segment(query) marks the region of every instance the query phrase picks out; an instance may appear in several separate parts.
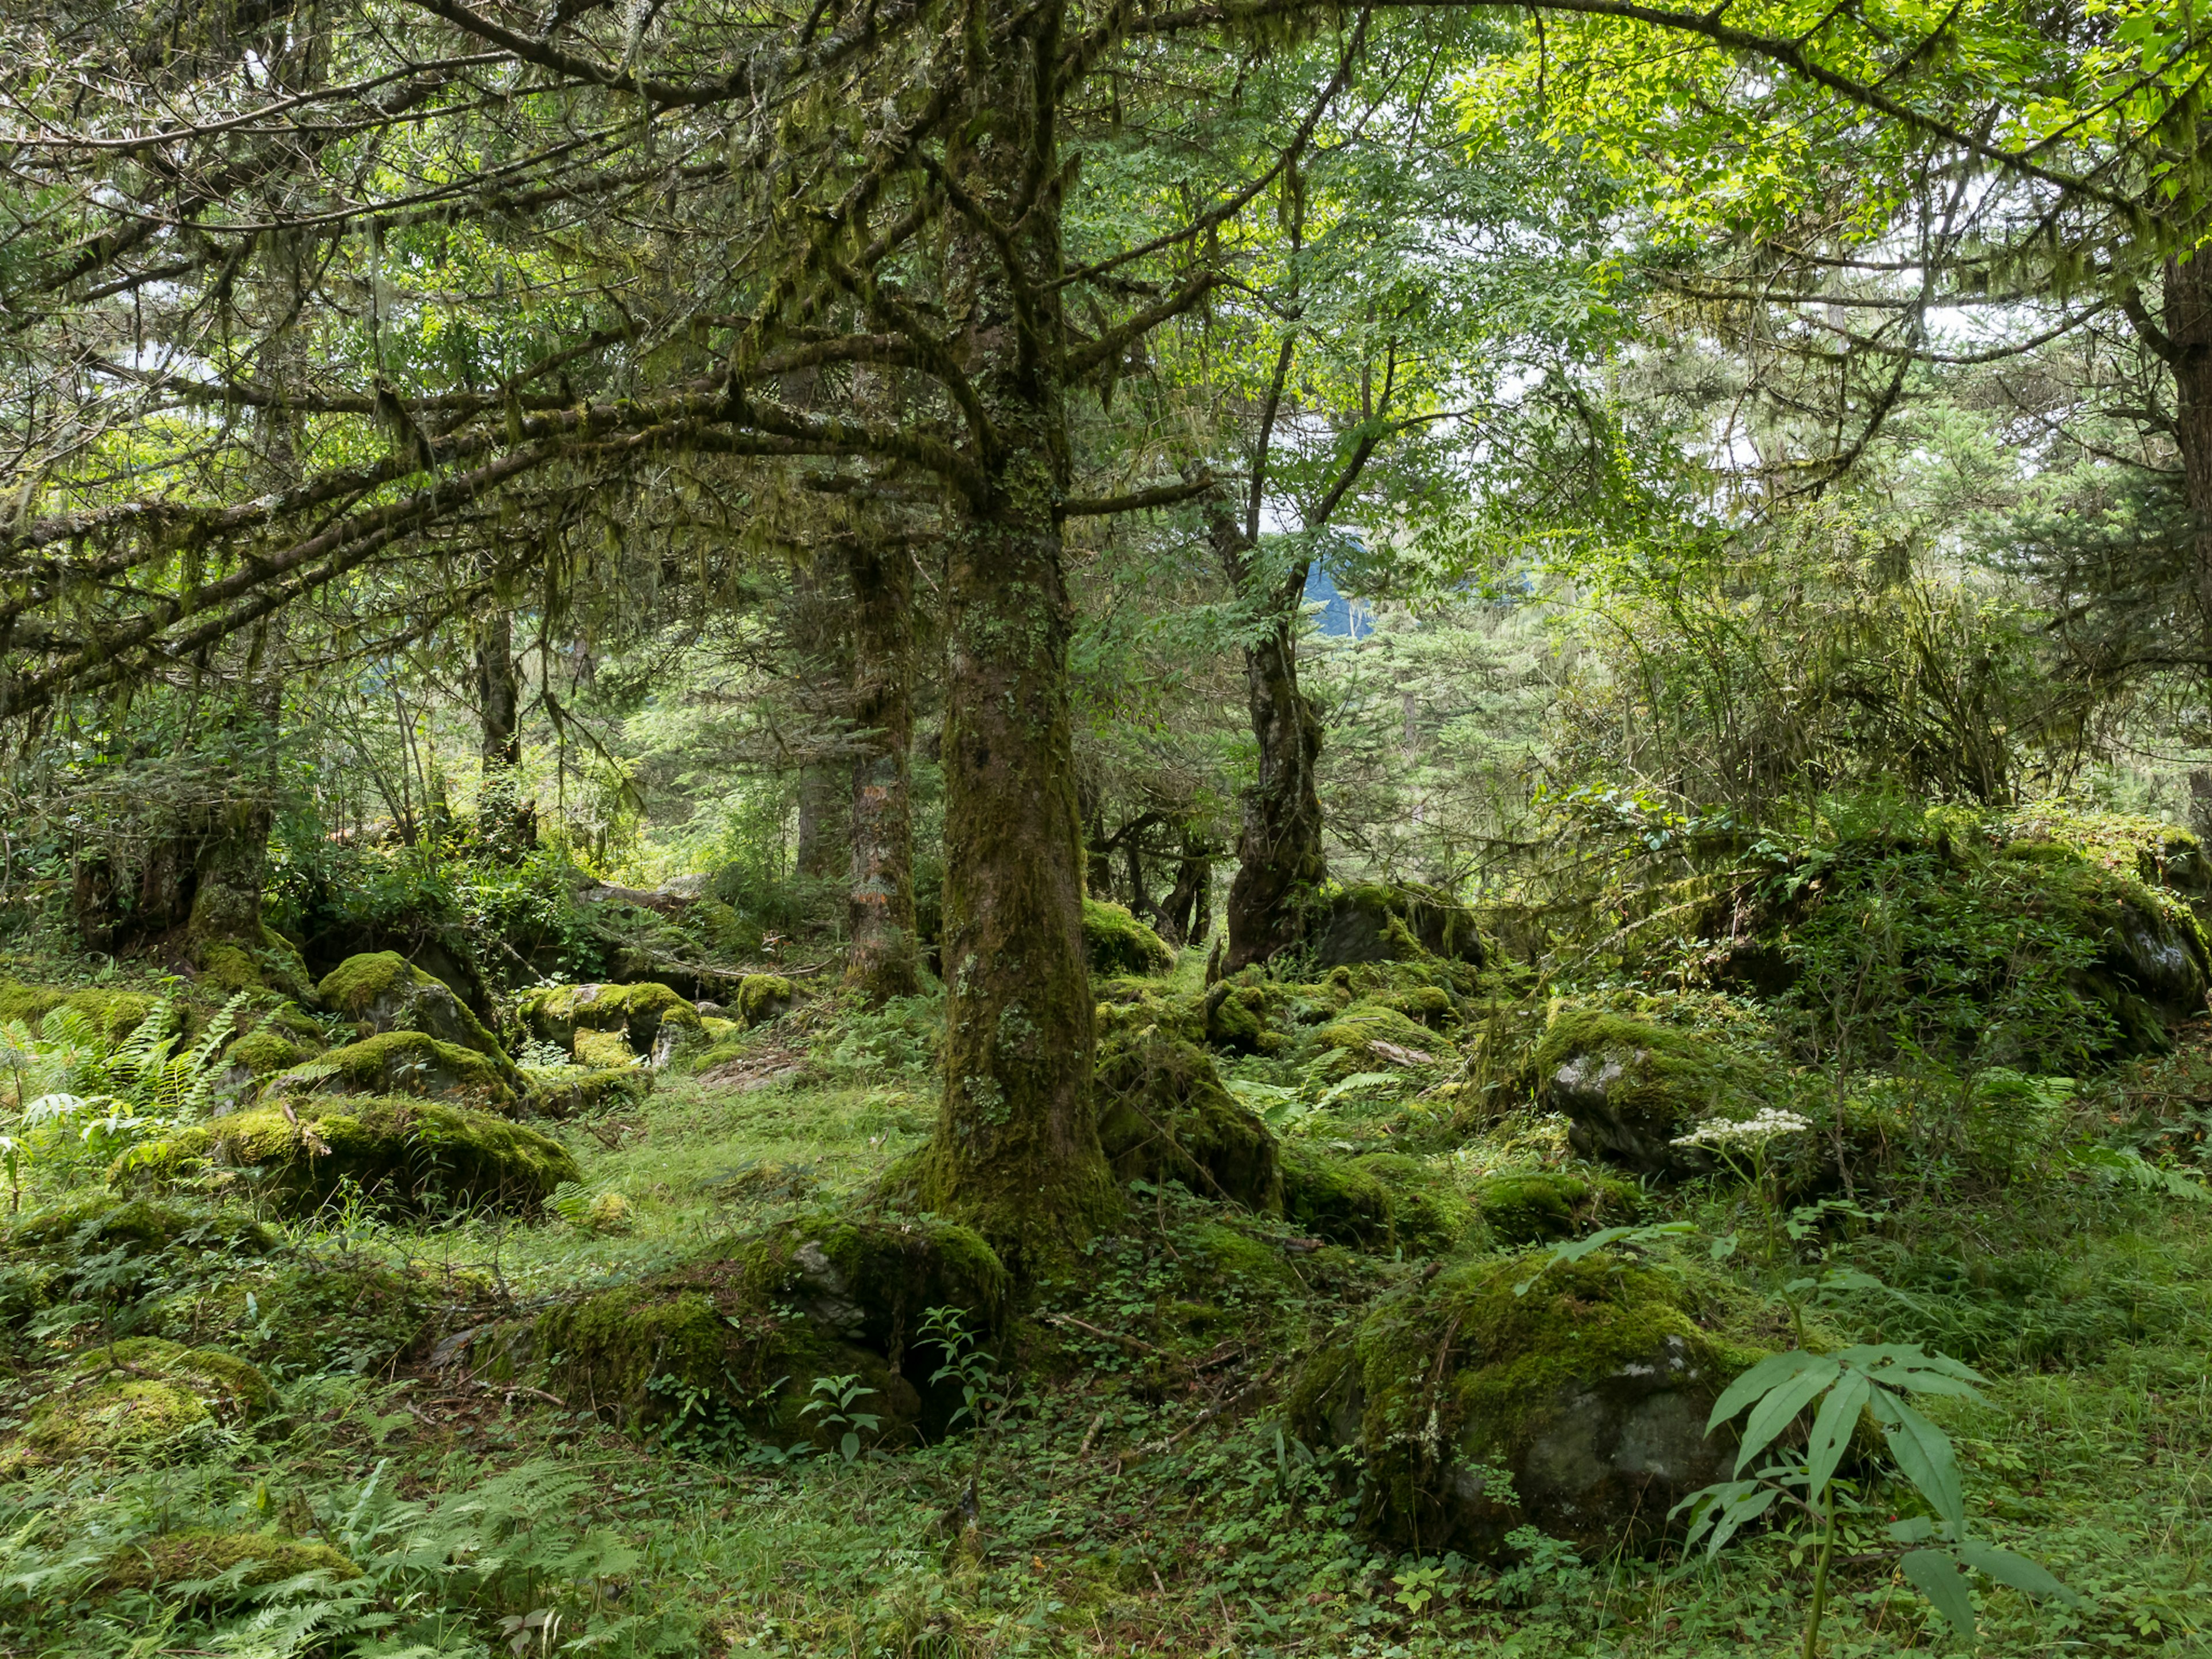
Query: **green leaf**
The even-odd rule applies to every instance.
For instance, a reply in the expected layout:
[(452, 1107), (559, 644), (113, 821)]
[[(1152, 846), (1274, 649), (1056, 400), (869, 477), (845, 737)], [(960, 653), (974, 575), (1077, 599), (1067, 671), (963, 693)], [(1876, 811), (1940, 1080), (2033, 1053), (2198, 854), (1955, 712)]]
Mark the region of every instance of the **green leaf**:
[(1966, 1540), (1958, 1545), (1958, 1555), (1968, 1565), (1996, 1581), (2035, 1598), (2058, 1598), (2076, 1606), (2082, 1599), (2034, 1561), (2002, 1547), (1975, 1540)]
[(1796, 1420), (1804, 1407), (1836, 1382), (1840, 1370), (1833, 1361), (1822, 1361), (1808, 1366), (1772, 1388), (1752, 1411), (1746, 1423), (1744, 1436), (1735, 1470), (1737, 1474)]
[(1934, 1533), (1934, 1524), (1925, 1516), (1910, 1516), (1889, 1524), (1885, 1530), (1892, 1541), (1905, 1545), (1913, 1545), (1925, 1542)]
[(1902, 1558), (1900, 1567), (1906, 1578), (1925, 1595), (1936, 1610), (1961, 1634), (1971, 1638), (1975, 1629), (1975, 1616), (1967, 1582), (1948, 1552), (1924, 1549), (1911, 1552)]
[(1819, 1503), (1846, 1447), (1873, 1388), (1872, 1381), (1862, 1371), (1846, 1369), (1823, 1401), (1808, 1440), (1807, 1454), (1807, 1495), (1808, 1501)]
[(1822, 1357), (1797, 1349), (1770, 1356), (1741, 1375), (1723, 1393), (1708, 1418), (1707, 1433), (1766, 1394), (1771, 1389), (1808, 1367), (1822, 1362)]
[(1716, 1556), (1727, 1541), (1744, 1525), (1763, 1515), (1782, 1494), (1780, 1487), (1768, 1486), (1731, 1498), (1723, 1504), (1707, 1545), (1707, 1556)]
[(1948, 1436), (1896, 1395), (1884, 1389), (1879, 1391), (1875, 1406), (1893, 1459), (1938, 1515), (1952, 1525), (1955, 1535), (1963, 1534), (1965, 1518), (1961, 1476)]

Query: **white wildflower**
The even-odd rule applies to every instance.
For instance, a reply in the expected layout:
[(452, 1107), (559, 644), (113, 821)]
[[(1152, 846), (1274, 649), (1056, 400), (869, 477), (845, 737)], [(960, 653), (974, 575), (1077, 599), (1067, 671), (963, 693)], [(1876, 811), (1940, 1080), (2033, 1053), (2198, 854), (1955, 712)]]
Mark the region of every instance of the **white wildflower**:
[(1800, 1115), (1774, 1108), (1763, 1108), (1752, 1118), (1742, 1120), (1714, 1119), (1705, 1121), (1689, 1133), (1674, 1138), (1671, 1144), (1679, 1146), (1710, 1146), (1723, 1148), (1741, 1145), (1757, 1145), (1782, 1135), (1802, 1132), (1811, 1127), (1809, 1121)]

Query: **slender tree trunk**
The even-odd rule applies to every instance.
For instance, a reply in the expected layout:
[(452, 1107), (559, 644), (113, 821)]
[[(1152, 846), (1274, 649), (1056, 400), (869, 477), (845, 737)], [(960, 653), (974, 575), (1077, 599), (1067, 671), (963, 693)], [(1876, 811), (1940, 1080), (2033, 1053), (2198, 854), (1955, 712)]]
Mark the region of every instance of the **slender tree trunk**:
[(1062, 267), (1055, 185), (1031, 208), (1026, 185), (1060, 174), (1050, 125), (1062, 7), (1049, 3), (997, 41), (979, 19), (967, 137), (948, 148), (946, 167), (979, 210), (1012, 228), (1001, 239), (963, 209), (947, 211), (948, 307), (969, 387), (993, 433), (978, 448), (983, 484), (966, 497), (950, 543), (946, 734), (943, 744), (946, 806), (943, 965), (948, 994), (945, 1097), (926, 1170), (925, 1194), (939, 1210), (969, 1218), (1024, 1266), (1091, 1231), (1116, 1199), (1098, 1139), (1090, 1094), (1095, 1031), (1080, 922), (1084, 866), (1066, 667), (1073, 623), (1056, 509), (1068, 479), (1066, 422), (1054, 359), (1060, 348), (1055, 282)]
[(499, 605), (475, 618), (471, 629), (477, 694), (480, 713), (480, 787), (476, 833), (482, 842), (503, 852), (517, 854), (535, 842), (535, 812), (520, 797), (522, 682), (514, 647), (512, 611)]
[[(1228, 896), (1226, 971), (1231, 972), (1303, 942), (1310, 925), (1310, 896), (1327, 875), (1316, 775), (1322, 740), (1319, 718), (1297, 682), (1296, 634), (1308, 571), (1298, 563), (1266, 595), (1267, 626), (1244, 652), (1249, 713), (1258, 752), (1258, 777), (1246, 794), (1237, 866)], [(1214, 515), (1211, 530), (1217, 553), (1240, 590), (1255, 581), (1254, 548), (1225, 511)]]
[[(797, 572), (793, 620), (815, 692), (805, 700), (815, 702), (823, 690), (830, 690), (829, 706), (813, 711), (826, 717), (842, 717), (852, 640), (841, 582), (842, 556), (832, 549), (818, 550)], [(842, 758), (823, 754), (803, 763), (799, 775), (797, 874), (818, 882), (843, 878), (849, 862), (850, 772)]]
[(920, 983), (913, 873), (910, 757), (912, 737), (913, 629), (911, 560), (906, 549), (861, 532), (846, 538), (846, 554), (854, 602), (854, 718), (861, 749), (851, 773), (849, 933), (846, 979), (872, 1003), (915, 994)]

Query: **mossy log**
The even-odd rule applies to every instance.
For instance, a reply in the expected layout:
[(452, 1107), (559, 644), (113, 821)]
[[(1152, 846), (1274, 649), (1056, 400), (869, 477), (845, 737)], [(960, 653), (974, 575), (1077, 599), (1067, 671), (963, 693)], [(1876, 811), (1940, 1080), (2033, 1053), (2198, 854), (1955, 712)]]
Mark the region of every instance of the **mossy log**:
[(1713, 1328), (1681, 1279), (1601, 1252), (1575, 1263), (1552, 1266), (1518, 1295), (1542, 1258), (1465, 1260), (1380, 1300), (1349, 1339), (1328, 1346), (1305, 1365), (1291, 1392), (1291, 1420), (1303, 1440), (1352, 1449), (1361, 1468), (1359, 1522), (1369, 1534), (1396, 1547), (1489, 1557), (1504, 1551), (1509, 1534), (1526, 1524), (1595, 1553), (1647, 1548), (1669, 1531), (1669, 1511), (1684, 1495), (1729, 1475), (1735, 1443), (1726, 1427), (1707, 1437), (1705, 1422), (1722, 1389), (1764, 1352)]

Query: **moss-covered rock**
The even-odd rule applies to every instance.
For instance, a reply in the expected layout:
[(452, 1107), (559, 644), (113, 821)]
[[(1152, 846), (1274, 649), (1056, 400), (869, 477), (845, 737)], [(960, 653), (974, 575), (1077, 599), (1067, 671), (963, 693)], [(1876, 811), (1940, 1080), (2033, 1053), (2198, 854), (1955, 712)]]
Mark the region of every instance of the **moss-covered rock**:
[[(351, 1559), (326, 1543), (260, 1532), (230, 1533), (210, 1530), (192, 1530), (147, 1536), (108, 1559), (90, 1590), (97, 1595), (128, 1589), (163, 1589), (219, 1582), (233, 1595), (319, 1572), (335, 1583), (361, 1577), (362, 1571)], [(200, 1592), (209, 1601), (225, 1599), (219, 1591)]]
[(213, 1166), (251, 1173), (258, 1190), (289, 1209), (313, 1209), (349, 1179), (373, 1200), (408, 1207), (489, 1204), (496, 1207), (535, 1207), (562, 1182), (580, 1178), (574, 1158), (559, 1143), (537, 1131), (495, 1115), (439, 1103), (405, 1097), (303, 1098), (289, 1117), (281, 1109), (260, 1109), (216, 1118), (125, 1154), (110, 1176), (114, 1182), (158, 1186), (186, 1179)]
[(1385, 961), (1407, 961), (1431, 957), (1480, 967), (1485, 957), (1473, 912), (1433, 889), (1408, 884), (1366, 884), (1345, 889), (1332, 897), (1315, 931), (1315, 958), (1323, 968)]
[(743, 1026), (749, 1028), (766, 1024), (788, 1012), (796, 996), (793, 984), (787, 977), (775, 974), (747, 975), (738, 984), (737, 1004)]
[(1632, 1221), (1642, 1208), (1642, 1192), (1633, 1183), (1607, 1176), (1589, 1176), (1565, 1171), (1532, 1171), (1502, 1174), (1486, 1178), (1476, 1187), (1473, 1201), (1496, 1242), (1516, 1246), (1574, 1237), (1603, 1226)]
[(454, 1286), (359, 1260), (308, 1257), (268, 1261), (257, 1270), (229, 1273), (159, 1298), (143, 1322), (155, 1334), (191, 1347), (214, 1344), (252, 1360), (272, 1377), (327, 1372), (374, 1375), (386, 1372), (395, 1362), (422, 1353), (443, 1333)]
[(1163, 975), (1173, 970), (1176, 955), (1158, 935), (1124, 906), (1085, 897), (1082, 904), (1082, 931), (1090, 969), (1094, 975)]
[(1449, 1059), (1455, 1051), (1449, 1041), (1418, 1024), (1396, 1008), (1376, 1000), (1361, 1000), (1349, 1005), (1326, 1024), (1305, 1035), (1300, 1045), (1310, 1072), (1319, 1081), (1333, 1081), (1352, 1073), (1382, 1071), (1401, 1066), (1427, 1066)]
[(1101, 1146), (1120, 1180), (1177, 1181), (1199, 1196), (1225, 1199), (1264, 1213), (1281, 1212), (1282, 1187), (1273, 1132), (1222, 1085), (1211, 1055), (1200, 1048), (1152, 1027), (1111, 1031), (1098, 1044), (1093, 1085)]
[(285, 1071), (308, 1058), (308, 1053), (283, 1031), (266, 1026), (254, 1030), (230, 1044), (222, 1054), (226, 1068), (235, 1070), (249, 1079), (258, 1079)]
[(1430, 1255), (1451, 1250), (1466, 1240), (1477, 1221), (1472, 1206), (1453, 1190), (1448, 1179), (1414, 1158), (1395, 1153), (1345, 1154), (1292, 1139), (1280, 1146), (1284, 1215), (1294, 1224), (1329, 1241), (1370, 1251)]
[(296, 946), (258, 918), (239, 918), (244, 931), (208, 927), (197, 903), (185, 940), (185, 959), (204, 984), (227, 996), (242, 992), (266, 992), (289, 1000), (312, 1002), (314, 999), (312, 978)]
[(1708, 1173), (1715, 1166), (1709, 1152), (1672, 1144), (1705, 1118), (1747, 1116), (1754, 1108), (1751, 1079), (1744, 1059), (1699, 1033), (1601, 1008), (1566, 1006), (1556, 1012), (1537, 1048), (1534, 1062), (1543, 1103), (1571, 1119), (1570, 1142), (1583, 1158), (1606, 1158), (1644, 1176), (1680, 1177)]
[(326, 1006), (380, 1033), (410, 1030), (483, 1054), (505, 1068), (509, 1059), (495, 1037), (446, 983), (392, 951), (351, 956), (321, 980), (318, 990)]
[(136, 1255), (180, 1245), (248, 1255), (263, 1255), (277, 1248), (277, 1234), (265, 1224), (237, 1211), (94, 1194), (27, 1212), (0, 1229), (0, 1251), (11, 1255), (31, 1254), (66, 1256), (105, 1254), (121, 1248)]
[(33, 1411), (22, 1431), (0, 1453), (0, 1470), (8, 1472), (78, 1460), (108, 1462), (143, 1457), (192, 1440), (225, 1425), (253, 1421), (275, 1410), (276, 1395), (257, 1368), (234, 1356), (185, 1346), (160, 1338), (139, 1337), (103, 1345), (81, 1355)]
[(639, 1058), (624, 1033), (619, 1030), (598, 1030), (580, 1029), (574, 1036), (572, 1051), (575, 1066), (603, 1072), (636, 1068)]
[[(693, 1004), (665, 985), (648, 981), (624, 984), (590, 984), (543, 987), (526, 994), (517, 1010), (526, 1027), (541, 1041), (556, 1043), (574, 1054), (580, 1033), (588, 1031), (618, 1035), (627, 1042), (633, 1055), (646, 1055), (655, 1066), (663, 1066), (678, 1054), (706, 1045), (706, 1032)], [(580, 1063), (605, 1065), (608, 1062), (586, 1060), (580, 1055)]]
[(740, 1038), (746, 1029), (743, 1022), (702, 1012), (701, 1016), (702, 1029), (709, 1046), (716, 1046)]
[(717, 1249), (680, 1267), (552, 1310), (508, 1337), (478, 1364), (483, 1373), (535, 1369), (567, 1398), (636, 1425), (654, 1423), (681, 1409), (728, 1417), (765, 1441), (835, 1440), (803, 1411), (816, 1378), (854, 1375), (873, 1393), (857, 1407), (884, 1418), (870, 1441), (895, 1447), (945, 1433), (960, 1401), (956, 1388), (930, 1382), (944, 1356), (923, 1334), (924, 1316), (933, 1307), (962, 1310), (971, 1330), (986, 1331), (1002, 1317), (1008, 1285), (1005, 1268), (981, 1237), (966, 1229), (936, 1220), (822, 1216), (798, 1220)]
[(37, 1031), (49, 1014), (65, 1008), (83, 1020), (93, 1033), (111, 1042), (119, 1042), (137, 1029), (155, 1008), (156, 998), (130, 992), (27, 985), (13, 981), (0, 981), (0, 1023), (21, 1023)]
[(277, 1088), (325, 1093), (404, 1095), (460, 1103), (483, 1109), (514, 1104), (520, 1074), (489, 1056), (411, 1030), (393, 1030), (334, 1048), (276, 1079)]
[(1487, 1556), (1503, 1549), (1508, 1533), (1527, 1524), (1594, 1553), (1647, 1547), (1669, 1527), (1668, 1511), (1686, 1493), (1728, 1476), (1735, 1445), (1725, 1428), (1707, 1438), (1705, 1422), (1722, 1389), (1762, 1353), (1715, 1330), (1682, 1279), (1600, 1252), (1577, 1263), (1553, 1266), (1518, 1295), (1541, 1258), (1466, 1260), (1382, 1298), (1348, 1340), (1328, 1345), (1306, 1364), (1293, 1389), (1290, 1416), (1302, 1439), (1352, 1448), (1361, 1463), (1360, 1521), (1370, 1534), (1397, 1547)]
[(562, 1119), (593, 1114), (644, 1099), (650, 1085), (650, 1076), (633, 1064), (596, 1070), (581, 1066), (521, 1067), (525, 1087), (523, 1100), (526, 1115)]
[(1274, 1000), (1267, 986), (1239, 979), (1219, 981), (1207, 990), (1204, 1004), (1204, 1036), (1211, 1045), (1240, 1053), (1274, 1053), (1283, 1048), (1285, 1038), (1269, 1026)]

